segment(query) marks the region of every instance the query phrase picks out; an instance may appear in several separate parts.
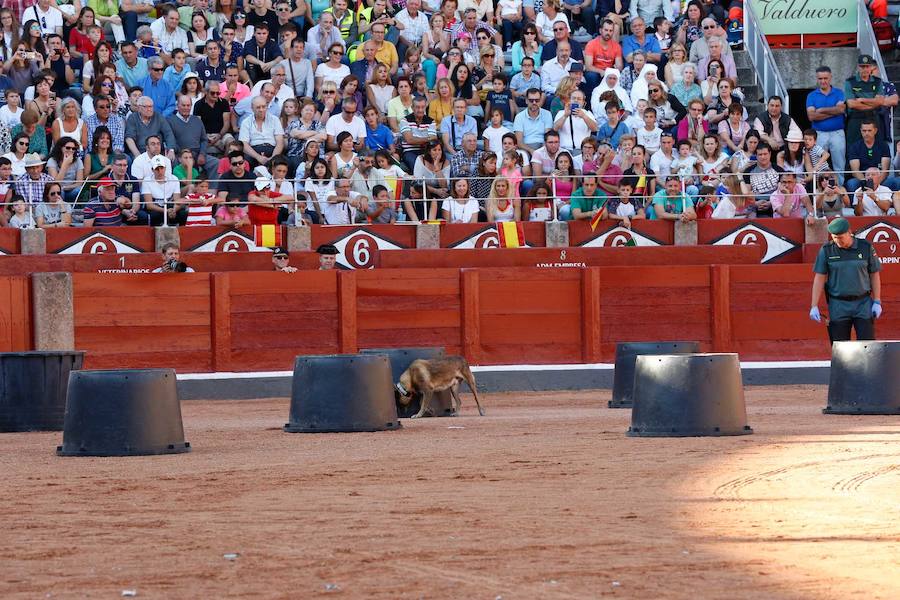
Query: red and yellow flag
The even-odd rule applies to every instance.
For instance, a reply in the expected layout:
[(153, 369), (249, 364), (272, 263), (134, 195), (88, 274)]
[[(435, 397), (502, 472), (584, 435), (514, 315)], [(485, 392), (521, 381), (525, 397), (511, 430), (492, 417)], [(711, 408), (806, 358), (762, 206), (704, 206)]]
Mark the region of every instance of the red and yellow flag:
[(596, 230), (597, 227), (600, 223), (603, 214), (603, 210), (600, 210), (590, 221), (590, 226), (592, 231)]
[(262, 247), (270, 248), (283, 245), (282, 238), (282, 230), (281, 226), (270, 224), (254, 225), (254, 241), (257, 246)]
[(525, 246), (524, 227), (522, 223), (518, 222), (501, 222), (497, 224), (497, 229), (500, 247), (505, 248), (516, 248)]

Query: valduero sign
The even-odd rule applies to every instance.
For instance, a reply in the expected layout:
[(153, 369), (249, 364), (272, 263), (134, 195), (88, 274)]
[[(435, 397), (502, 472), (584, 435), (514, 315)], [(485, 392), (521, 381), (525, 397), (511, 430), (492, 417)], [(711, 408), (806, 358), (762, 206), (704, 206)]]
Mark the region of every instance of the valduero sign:
[(753, 0), (753, 8), (758, 18), (763, 32), (767, 35), (788, 35), (856, 32), (857, 27), (857, 0)]

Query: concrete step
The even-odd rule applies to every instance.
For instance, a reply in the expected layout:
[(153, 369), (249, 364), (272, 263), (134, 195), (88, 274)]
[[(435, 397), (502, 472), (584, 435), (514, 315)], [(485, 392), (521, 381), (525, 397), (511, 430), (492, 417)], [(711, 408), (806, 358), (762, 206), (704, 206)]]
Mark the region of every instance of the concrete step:
[(738, 67), (737, 70), (738, 80), (738, 84), (742, 86), (745, 85), (751, 85), (756, 83), (756, 73), (754, 67)]
[(890, 81), (900, 81), (900, 63), (889, 63), (885, 65), (886, 74), (886, 78)]
[(748, 102), (757, 102), (761, 101), (762, 97), (762, 92), (759, 86), (754, 84), (755, 85), (740, 86), (745, 98), (745, 104)]
[(747, 52), (743, 50), (738, 51), (734, 50), (732, 53), (735, 63), (738, 68), (752, 67), (752, 62)]

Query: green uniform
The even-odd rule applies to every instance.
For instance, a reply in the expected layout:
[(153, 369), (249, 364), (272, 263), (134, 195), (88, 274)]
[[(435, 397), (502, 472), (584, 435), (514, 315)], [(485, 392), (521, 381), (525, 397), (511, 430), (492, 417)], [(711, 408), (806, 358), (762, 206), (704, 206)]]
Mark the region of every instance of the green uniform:
[(583, 188), (579, 188), (570, 196), (570, 205), (573, 217), (574, 219), (574, 211), (577, 207), (584, 213), (588, 213), (596, 209), (602, 209), (606, 204), (608, 200), (608, 196), (598, 188), (595, 192), (593, 196), (587, 196)]
[(867, 241), (854, 237), (852, 245), (845, 250), (833, 242), (826, 243), (819, 251), (813, 269), (815, 273), (827, 276), (825, 291), (828, 304), (830, 321), (845, 321), (855, 319), (872, 320), (871, 278), (869, 274), (881, 271), (881, 264), (874, 247)]
[[(846, 100), (857, 99), (870, 99), (884, 94), (883, 82), (880, 78), (873, 76), (867, 81), (863, 81), (856, 75), (846, 80), (844, 87), (844, 92)], [(864, 120), (871, 119), (879, 126), (876, 139), (880, 142), (886, 140), (876, 110), (865, 111), (853, 110), (848, 108), (847, 113), (846, 138), (846, 146), (848, 150), (852, 144), (861, 139), (860, 126)]]

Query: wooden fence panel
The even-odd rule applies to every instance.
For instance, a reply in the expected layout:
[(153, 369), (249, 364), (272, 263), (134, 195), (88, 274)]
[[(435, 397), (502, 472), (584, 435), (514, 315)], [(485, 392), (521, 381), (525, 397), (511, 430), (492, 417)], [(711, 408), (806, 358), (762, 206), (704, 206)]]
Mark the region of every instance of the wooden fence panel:
[(33, 349), (32, 325), (32, 309), (30, 293), (30, 281), (28, 276), (9, 276), (0, 278), (0, 352), (12, 352), (25, 351)]

